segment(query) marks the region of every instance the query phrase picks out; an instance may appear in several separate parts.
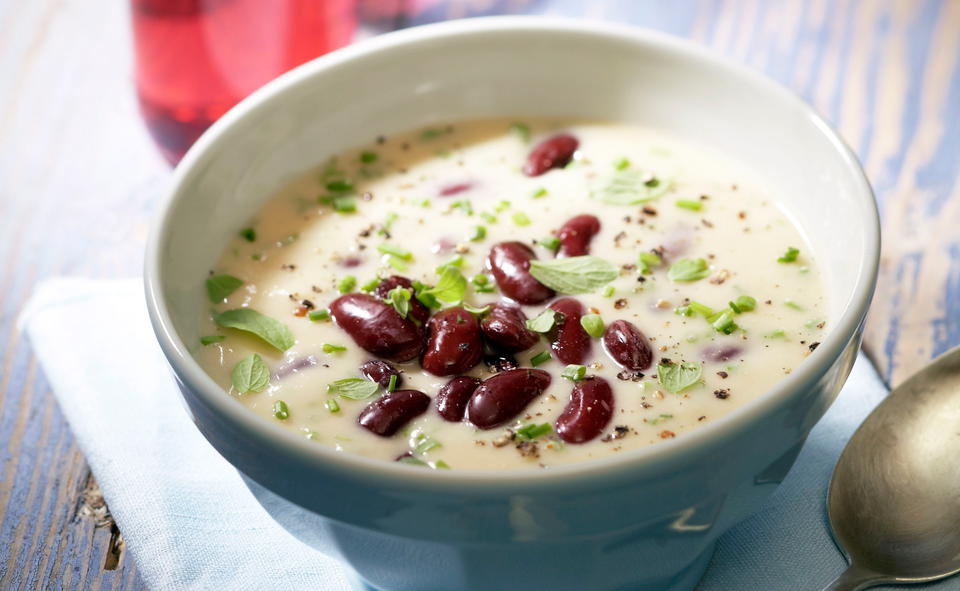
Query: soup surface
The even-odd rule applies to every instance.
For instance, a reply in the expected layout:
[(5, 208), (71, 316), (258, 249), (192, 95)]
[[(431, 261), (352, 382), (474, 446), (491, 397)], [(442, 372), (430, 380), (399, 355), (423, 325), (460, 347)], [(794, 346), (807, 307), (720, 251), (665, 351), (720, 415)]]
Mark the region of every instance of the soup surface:
[(609, 123), (485, 120), (429, 128), (393, 137), (379, 137), (370, 145), (333, 157), (280, 191), (231, 242), (206, 281), (212, 311), (195, 354), (210, 376), (250, 411), (337, 450), (436, 470), (543, 468), (601, 457), (679, 437), (763, 395), (816, 348), (828, 325), (820, 274), (804, 239), (767, 185), (741, 164), (695, 143), (642, 128)]

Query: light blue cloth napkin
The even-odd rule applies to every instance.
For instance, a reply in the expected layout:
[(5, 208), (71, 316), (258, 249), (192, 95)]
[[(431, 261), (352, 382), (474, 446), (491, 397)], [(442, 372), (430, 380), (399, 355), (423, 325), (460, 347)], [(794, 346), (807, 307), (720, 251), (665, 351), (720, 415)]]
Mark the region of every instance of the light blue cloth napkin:
[[(96, 477), (144, 581), (154, 590), (281, 590), (342, 591), (352, 589), (348, 571), (335, 560), (309, 548), (281, 529), (256, 502), (234, 469), (209, 446), (189, 420), (151, 330), (139, 280), (103, 281), (60, 279), (41, 284), (20, 318), (71, 428)], [(828, 479), (838, 455), (855, 428), (887, 392), (868, 361), (861, 356), (841, 396), (813, 432), (788, 478), (758, 513), (723, 536), (698, 591), (765, 590), (819, 590), (846, 566), (829, 536), (824, 507)], [(956, 579), (931, 587), (937, 589), (959, 589)]]

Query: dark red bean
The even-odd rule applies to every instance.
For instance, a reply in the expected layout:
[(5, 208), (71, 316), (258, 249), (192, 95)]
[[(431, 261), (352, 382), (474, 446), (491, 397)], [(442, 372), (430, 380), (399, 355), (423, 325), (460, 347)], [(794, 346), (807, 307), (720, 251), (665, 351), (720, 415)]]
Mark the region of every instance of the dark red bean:
[(430, 310), (414, 297), (414, 289), (411, 281), (405, 277), (394, 275), (382, 280), (374, 291), (374, 295), (384, 300), (390, 291), (397, 287), (402, 287), (407, 289), (411, 292), (410, 309), (410, 315), (417, 320), (420, 324), (424, 324), (429, 317)]
[(482, 381), (476, 377), (459, 376), (453, 378), (440, 388), (436, 397), (437, 410), (441, 417), (447, 421), (458, 422), (463, 418), (469, 400)]
[(543, 174), (553, 168), (562, 168), (569, 163), (579, 145), (578, 139), (568, 134), (559, 134), (542, 141), (532, 149), (523, 168), (523, 173), (528, 176), (535, 177)]
[(484, 381), (477, 389), (467, 405), (466, 417), (469, 422), (482, 429), (489, 429), (499, 426), (515, 417), (551, 384), (551, 375), (545, 371), (532, 369), (516, 369), (497, 374)]
[(389, 387), (391, 376), (396, 376), (396, 380), (394, 384), (394, 389), (398, 389), (402, 383), (402, 377), (400, 371), (387, 362), (379, 360), (369, 360), (361, 365), (359, 370), (362, 375), (369, 380), (377, 383), (385, 389)]
[(375, 434), (384, 437), (388, 437), (394, 434), (411, 420), (424, 413), (430, 405), (430, 397), (422, 392), (415, 390), (397, 390), (384, 395), (364, 408), (358, 417), (358, 424)]
[(534, 251), (528, 246), (520, 242), (501, 242), (492, 247), (487, 259), (487, 264), (493, 275), (501, 292), (508, 297), (520, 303), (529, 305), (541, 303), (554, 296), (554, 291), (541, 283), (529, 273), (530, 261), (536, 258)]
[(704, 360), (719, 363), (726, 362), (739, 356), (742, 352), (742, 348), (732, 345), (711, 345), (704, 348), (702, 352), (702, 356)]
[(400, 316), (393, 307), (368, 294), (352, 293), (337, 298), (330, 306), (330, 312), (339, 327), (343, 329), (353, 339), (356, 344), (373, 355), (387, 360), (401, 362), (415, 358), (419, 355), (423, 342), (423, 329), (410, 318), (405, 319)]
[(583, 305), (578, 301), (572, 298), (561, 298), (550, 304), (549, 308), (558, 312), (556, 324), (550, 335), (552, 339), (551, 347), (556, 358), (567, 364), (583, 364), (591, 351), (591, 339), (582, 326), (580, 321), (585, 311)]
[(520, 364), (512, 354), (506, 353), (496, 352), (484, 355), (484, 362), (492, 372), (502, 372), (518, 368)]
[(481, 328), (486, 339), (500, 351), (515, 353), (528, 349), (538, 342), (539, 336), (525, 327), (527, 318), (519, 306), (511, 304), (495, 304), (481, 322)]
[(634, 325), (628, 321), (620, 319), (610, 323), (606, 328), (603, 335), (603, 345), (608, 354), (617, 364), (626, 369), (636, 371), (646, 370), (651, 365), (653, 358), (653, 352), (650, 344), (645, 335)]
[(437, 376), (444, 376), (465, 373), (479, 363), (483, 354), (483, 345), (479, 324), (475, 317), (461, 307), (452, 307), (439, 312), (430, 319), (427, 328), (427, 343), (421, 358), (421, 365), (423, 369)]
[(568, 443), (585, 443), (597, 437), (609, 423), (614, 411), (614, 399), (612, 389), (607, 381), (599, 377), (577, 382), (573, 389), (568, 403), (558, 418), (555, 423), (555, 429), (560, 438)]
[(565, 223), (558, 232), (560, 243), (558, 257), (567, 257), (580, 256), (589, 254), (589, 248), (592, 238), (600, 231), (601, 225), (600, 221), (595, 215), (584, 214), (572, 218)]

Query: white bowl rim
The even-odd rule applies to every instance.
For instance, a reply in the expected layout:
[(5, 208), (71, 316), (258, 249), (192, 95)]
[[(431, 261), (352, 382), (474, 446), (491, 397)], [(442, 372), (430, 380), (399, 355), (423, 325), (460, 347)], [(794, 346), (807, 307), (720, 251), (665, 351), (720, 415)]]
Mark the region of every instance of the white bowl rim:
[[(443, 22), (392, 32), (351, 45), (300, 66), (261, 87), (223, 116), (200, 137), (174, 171), (171, 187), (148, 242), (145, 264), (145, 288), (149, 313), (160, 346), (177, 375), (212, 409), (236, 428), (261, 440), (265, 439), (303, 463), (323, 469), (352, 472), (355, 476), (388, 480), (395, 486), (455, 490), (464, 485), (540, 485), (601, 477), (624, 471), (635, 471), (663, 465), (740, 430), (784, 402), (791, 393), (821, 376), (837, 359), (862, 322), (871, 301), (877, 277), (880, 252), (880, 221), (871, 187), (855, 155), (833, 128), (796, 94), (764, 75), (688, 40), (634, 26), (557, 17), (529, 16), (493, 16)], [(396, 47), (448, 38), (507, 31), (535, 33), (558, 33), (596, 37), (650, 45), (709, 64), (753, 88), (761, 88), (804, 112), (834, 148), (855, 183), (867, 219), (863, 219), (867, 242), (851, 301), (817, 349), (796, 369), (759, 398), (678, 438), (605, 457), (541, 470), (419, 470), (393, 462), (336, 451), (259, 417), (230, 397), (203, 371), (174, 330), (162, 292), (161, 254), (175, 202), (184, 196), (183, 187), (193, 172), (208, 160), (232, 125), (250, 113), (266, 106), (273, 97), (318, 75), (368, 55), (388, 51)]]

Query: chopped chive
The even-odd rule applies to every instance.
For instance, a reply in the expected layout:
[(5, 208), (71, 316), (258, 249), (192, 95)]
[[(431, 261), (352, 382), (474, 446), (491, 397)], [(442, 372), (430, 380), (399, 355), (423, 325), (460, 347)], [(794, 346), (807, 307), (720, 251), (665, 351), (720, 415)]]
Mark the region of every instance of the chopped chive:
[(242, 230), (238, 234), (248, 242), (255, 242), (257, 234), (254, 228), (249, 227)]
[(324, 402), (325, 407), (330, 413), (335, 413), (340, 411), (340, 406), (338, 402), (334, 399), (329, 399)]
[(604, 289), (602, 293), (603, 297), (612, 297), (615, 292), (615, 288), (611, 285), (607, 285)]
[(561, 377), (565, 378), (574, 382), (583, 380), (586, 374), (587, 366), (570, 364), (566, 366), (561, 373)]
[(772, 332), (764, 336), (767, 338), (786, 338), (785, 330), (781, 329), (777, 329)]
[(394, 223), (399, 219), (399, 215), (394, 212), (389, 212), (386, 217), (382, 224), (382, 228), (377, 232), (381, 235), (384, 235), (390, 231)]
[(652, 419), (647, 422), (652, 425), (656, 425), (661, 422), (673, 418), (672, 414), (661, 413), (659, 416)]
[(510, 131), (515, 134), (525, 143), (529, 143), (531, 135), (531, 131), (528, 125), (524, 123), (520, 122), (515, 122), (510, 125)]
[(384, 243), (377, 246), (377, 250), (381, 253), (394, 256), (404, 261), (408, 261), (412, 260), (413, 256), (411, 252), (389, 244)]
[(419, 454), (423, 454), (431, 450), (441, 447), (443, 446), (440, 442), (428, 435), (421, 433), (416, 436), (414, 443), (414, 451)]
[(729, 301), (728, 304), (730, 308), (734, 313), (739, 314), (743, 311), (742, 310), (734, 301)]
[(381, 281), (379, 277), (375, 277), (367, 282), (360, 287), (361, 291), (367, 292), (371, 292), (375, 290)]
[(431, 200), (429, 199), (423, 199), (419, 204), (422, 208), (427, 208), (431, 207)]
[(286, 403), (282, 400), (277, 400), (273, 407), (273, 411), (274, 415), (277, 419), (284, 420), (290, 417), (289, 409)]
[(225, 339), (225, 335), (212, 335), (210, 336), (201, 336), (199, 340), (202, 346), (206, 346), (215, 343), (221, 342)]
[(428, 466), (428, 464), (422, 460), (418, 458), (411, 456), (403, 456), (397, 460), (397, 462), (411, 465), (420, 466)]
[(437, 460), (433, 465), (434, 469), (450, 469), (450, 466), (445, 461), (441, 460)]
[(494, 208), (497, 213), (501, 213), (510, 207), (511, 205), (510, 201), (505, 200), (501, 200)]
[(733, 318), (735, 318), (731, 310), (725, 310), (719, 314), (710, 322), (714, 329), (725, 334), (730, 334), (735, 331), (738, 327)]
[(549, 423), (545, 423), (538, 425), (533, 423), (529, 423), (519, 428), (514, 432), (517, 439), (524, 441), (535, 439), (541, 436), (552, 432), (552, 428)]
[(498, 219), (496, 216), (487, 212), (482, 212), (478, 215), (485, 221), (490, 224), (494, 224), (497, 223)]
[(653, 266), (654, 268), (662, 264), (662, 259), (658, 254), (649, 251), (639, 252), (638, 261), (640, 265), (640, 270), (641, 274), (651, 274)]
[(472, 204), (469, 200), (460, 200), (453, 202), (450, 206), (451, 210), (455, 209), (459, 209), (468, 216), (472, 216), (474, 212)]
[(457, 256), (445, 263), (443, 263), (435, 268), (435, 274), (442, 275), (444, 271), (447, 267), (462, 268), (465, 262), (464, 258), (460, 255)]
[(791, 263), (796, 261), (798, 257), (799, 253), (799, 249), (792, 247), (788, 247), (786, 251), (782, 256), (777, 259), (779, 263)]
[(376, 152), (370, 151), (365, 151), (360, 153), (360, 161), (367, 164), (372, 163), (377, 161), (379, 156)]
[(614, 168), (618, 170), (624, 170), (630, 167), (630, 161), (627, 157), (622, 157), (614, 163)]
[(309, 320), (316, 322), (326, 321), (330, 320), (331, 316), (329, 309), (324, 308), (320, 309), (316, 309), (309, 312), (308, 315)]
[(357, 210), (355, 197), (349, 196), (340, 196), (333, 199), (333, 207), (336, 212), (341, 213), (352, 213)]
[(784, 305), (794, 310), (799, 311), (805, 311), (804, 307), (792, 300), (788, 299), (784, 301)]
[(342, 294), (350, 293), (354, 290), (357, 284), (357, 280), (355, 276), (351, 275), (347, 275), (340, 280), (337, 285), (338, 291)]
[(251, 255), (251, 259), (258, 262), (263, 260), (263, 256), (262, 253), (255, 253)]
[(326, 185), (326, 190), (336, 193), (344, 193), (352, 191), (354, 186), (352, 184), (349, 180), (342, 179), (330, 181)]
[(540, 187), (534, 191), (531, 195), (532, 198), (536, 199), (544, 197), (548, 195), (547, 189), (543, 187)]
[(698, 201), (690, 200), (677, 200), (675, 203), (676, 206), (683, 209), (687, 209), (693, 211), (700, 211), (702, 208), (702, 202)]
[(387, 388), (386, 387), (387, 392), (392, 392), (396, 389), (398, 378), (396, 374), (391, 374), (389, 381)]
[(335, 353), (342, 352), (347, 350), (346, 346), (323, 343), (322, 346), (322, 351), (325, 353)]
[(549, 236), (549, 237), (538, 240), (538, 243), (546, 248), (551, 251), (556, 252), (559, 248), (561, 244), (559, 238), (553, 236)]
[(694, 301), (689, 302), (689, 307), (693, 312), (697, 313), (706, 318), (712, 317), (716, 314), (713, 309), (701, 303)]
[(686, 317), (693, 316), (693, 311), (688, 304), (684, 306), (680, 306), (674, 309), (675, 314)]
[(556, 322), (556, 312), (548, 307), (537, 316), (525, 321), (525, 326), (529, 331), (545, 334), (552, 330)]
[(475, 226), (472, 234), (468, 239), (475, 242), (483, 240), (487, 234), (487, 229), (483, 226)]
[(743, 295), (736, 298), (733, 303), (743, 312), (748, 312), (754, 310), (756, 306), (756, 299), (750, 296)]
[(471, 279), (472, 283), (476, 286), (484, 286), (488, 284), (489, 280), (488, 276), (482, 273), (474, 275)]
[(548, 361), (552, 358), (550, 353), (548, 351), (544, 350), (533, 356), (530, 360), (531, 365), (536, 367)]
[(488, 284), (486, 285), (475, 285), (474, 291), (478, 293), (493, 293), (496, 288), (492, 285)]
[(580, 321), (581, 325), (588, 335), (594, 338), (598, 338), (603, 335), (604, 329), (604, 323), (601, 316), (598, 314), (586, 314), (581, 317)]
[(404, 260), (394, 255), (388, 255), (387, 262), (390, 266), (399, 271), (404, 272), (408, 270), (408, 266)]
[(512, 219), (515, 224), (519, 226), (526, 226), (530, 225), (531, 221), (529, 217), (525, 213), (521, 212), (517, 212), (513, 214)]

